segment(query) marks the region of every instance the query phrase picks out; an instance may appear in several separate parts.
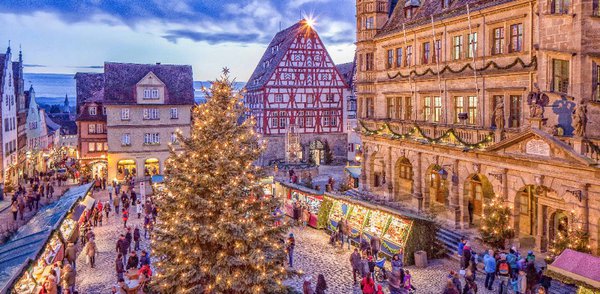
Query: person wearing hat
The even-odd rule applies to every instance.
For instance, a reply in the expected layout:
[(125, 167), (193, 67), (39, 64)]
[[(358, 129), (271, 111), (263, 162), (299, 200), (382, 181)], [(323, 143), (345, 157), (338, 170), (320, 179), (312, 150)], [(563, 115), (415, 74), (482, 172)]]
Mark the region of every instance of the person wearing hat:
[(535, 256), (533, 252), (533, 251), (529, 250), (531, 251), (528, 251), (528, 254), (526, 258), (527, 263), (535, 263)]
[(314, 294), (314, 292), (312, 288), (311, 281), (312, 279), (310, 275), (307, 275), (304, 280), (303, 287), (303, 294)]
[(293, 267), (293, 253), (295, 245), (295, 239), (293, 233), (290, 233), (288, 238), (286, 246), (286, 250), (288, 254), (289, 262), (290, 267)]

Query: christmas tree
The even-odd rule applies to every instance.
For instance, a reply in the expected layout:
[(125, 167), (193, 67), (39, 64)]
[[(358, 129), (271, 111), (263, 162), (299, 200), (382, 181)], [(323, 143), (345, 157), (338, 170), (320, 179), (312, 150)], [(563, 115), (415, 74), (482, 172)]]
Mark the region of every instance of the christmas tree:
[(505, 241), (514, 237), (514, 229), (511, 228), (510, 223), (510, 216), (512, 212), (511, 208), (503, 203), (503, 199), (497, 195), (488, 202), (484, 204), (484, 211), (482, 217), (482, 224), (480, 228), (482, 240), (486, 243), (497, 248), (504, 248)]
[[(550, 245), (550, 253), (547, 258), (547, 262), (551, 262), (567, 248), (577, 251), (587, 253), (591, 253), (591, 247), (589, 244), (589, 235), (583, 228), (582, 224), (577, 224), (569, 226), (566, 220), (563, 217), (560, 221), (559, 227), (568, 228), (564, 231), (558, 230), (554, 233), (556, 234)], [(574, 212), (571, 212), (571, 217), (570, 219), (577, 222)]]
[(258, 159), (264, 148), (254, 130), (254, 118), (239, 122), (245, 111), (240, 101), (232, 92), (232, 82), (228, 75), (228, 70), (224, 69), (223, 74), (211, 87), (206, 104), (192, 108), (192, 124), (189, 137), (185, 137), (178, 133), (179, 149), (172, 149), (170, 158), (166, 162), (166, 190), (157, 197), (159, 212), (151, 246), (157, 273), (154, 278), (154, 286), (159, 293), (283, 293), (282, 283), (287, 274), (284, 264), (286, 254), (283, 242), (287, 228), (283, 226), (275, 227), (273, 212), (278, 203), (275, 197), (264, 197), (259, 180), (262, 173), (252, 162)]

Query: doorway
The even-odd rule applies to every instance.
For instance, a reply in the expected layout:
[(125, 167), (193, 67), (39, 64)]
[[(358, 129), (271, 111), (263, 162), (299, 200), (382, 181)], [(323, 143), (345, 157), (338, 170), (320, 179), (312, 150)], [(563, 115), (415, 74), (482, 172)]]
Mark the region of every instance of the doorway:
[(316, 140), (312, 142), (311, 141), (309, 148), (310, 156), (313, 162), (317, 165), (321, 165), (324, 159), (325, 152), (324, 151), (324, 145), (320, 140)]
[(537, 216), (537, 200), (534, 192), (535, 188), (533, 185), (529, 185), (524, 188), (518, 192), (519, 202), (519, 215), (520, 217), (519, 222), (519, 226), (521, 235), (534, 236), (535, 232)]

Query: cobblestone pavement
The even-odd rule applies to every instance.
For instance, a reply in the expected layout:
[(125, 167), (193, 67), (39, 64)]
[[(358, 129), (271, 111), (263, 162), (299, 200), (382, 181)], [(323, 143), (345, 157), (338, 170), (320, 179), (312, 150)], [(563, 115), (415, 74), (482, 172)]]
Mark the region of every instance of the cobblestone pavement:
[[(105, 217), (102, 224), (104, 225), (93, 228), (96, 239), (97, 251), (95, 268), (91, 268), (86, 262), (85, 256), (79, 248), (76, 266), (77, 273), (76, 278), (76, 290), (80, 293), (111, 293), (112, 286), (116, 284), (117, 280), (115, 269), (115, 261), (117, 254), (115, 249), (118, 238), (121, 233), (125, 233), (121, 216), (115, 214), (114, 207), (113, 206), (107, 222)], [(143, 238), (143, 215), (139, 220), (133, 206), (129, 208), (130, 215), (128, 225), (133, 229), (137, 225), (141, 230), (142, 236), (140, 246), (142, 250), (148, 249), (149, 241)], [(93, 197), (101, 201), (105, 202), (109, 199), (107, 191), (95, 192)], [(141, 251), (138, 251), (138, 257)]]
[[(290, 231), (294, 234), (296, 241), (294, 267), (308, 275), (312, 275), (312, 286), (315, 287), (318, 274), (324, 274), (328, 287), (327, 293), (338, 294), (358, 294), (362, 293), (359, 286), (353, 286), (353, 278), (349, 258), (352, 251), (347, 249), (334, 248), (328, 244), (329, 237), (325, 232), (309, 228), (304, 229), (294, 228)], [(407, 267), (412, 276), (413, 284), (419, 293), (442, 293), (447, 279), (447, 274), (452, 270), (458, 270), (459, 266), (458, 262), (444, 259), (445, 260), (430, 260), (428, 267), (423, 269), (412, 266)], [(483, 288), (485, 276), (481, 273), (476, 275), (478, 286), (479, 294), (496, 293)], [(301, 291), (304, 277), (300, 276), (287, 281), (285, 283)], [(385, 282), (383, 286), (385, 293), (389, 293)], [(493, 288), (497, 288), (497, 282)]]

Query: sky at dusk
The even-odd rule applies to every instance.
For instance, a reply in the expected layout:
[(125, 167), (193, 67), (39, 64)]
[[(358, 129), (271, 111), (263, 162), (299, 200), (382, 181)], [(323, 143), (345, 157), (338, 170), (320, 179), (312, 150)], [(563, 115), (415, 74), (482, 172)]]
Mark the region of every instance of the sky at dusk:
[(239, 81), (247, 81), (269, 42), (276, 32), (297, 22), (302, 16), (313, 15), (317, 23), (316, 27), (335, 63), (351, 62), (354, 54), (355, 26), (355, 0), (117, 0), (1, 0), (0, 8), (0, 42), (5, 42), (3, 52), (10, 39), (14, 53), (20, 44), (23, 48), (25, 71), (31, 73), (67, 73), (100, 71), (104, 61), (143, 63), (156, 63), (192, 64), (196, 80), (215, 79), (223, 66), (228, 66)]

